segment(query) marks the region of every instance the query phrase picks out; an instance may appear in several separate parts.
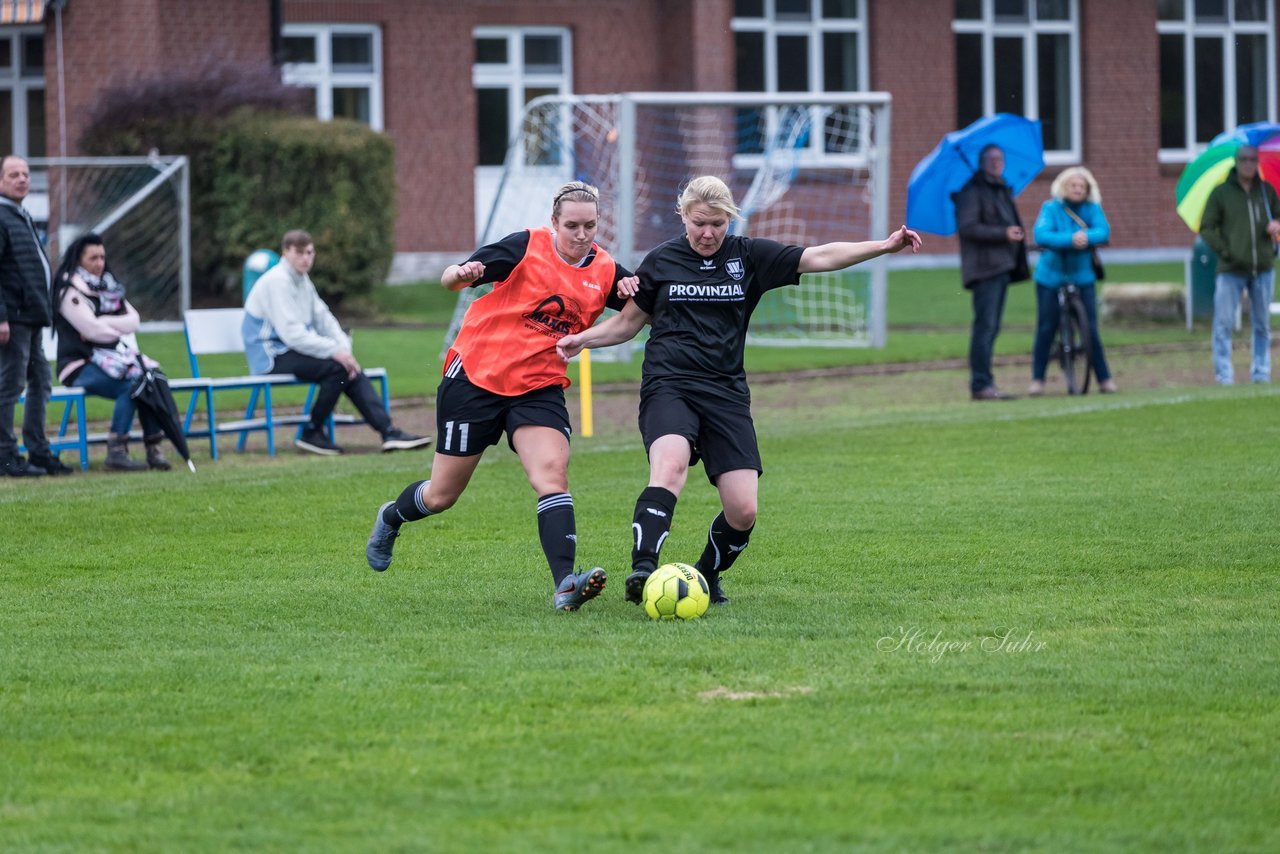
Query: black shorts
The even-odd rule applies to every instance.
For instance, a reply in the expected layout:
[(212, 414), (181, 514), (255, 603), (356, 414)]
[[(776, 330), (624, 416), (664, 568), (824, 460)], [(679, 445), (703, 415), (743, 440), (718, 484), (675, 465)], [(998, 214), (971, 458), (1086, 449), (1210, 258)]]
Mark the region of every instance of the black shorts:
[(750, 469), (762, 474), (762, 466), (749, 401), (718, 388), (707, 386), (678, 387), (664, 385), (647, 391), (642, 390), (639, 411), (639, 424), (646, 452), (659, 437), (666, 435), (681, 435), (689, 441), (692, 453), (691, 465), (701, 461), (709, 481), (714, 485), (719, 475), (729, 471)]
[(499, 395), (472, 384), (459, 364), (456, 375), (443, 378), (437, 391), (436, 453), (453, 456), (473, 456), (498, 443), (505, 429), (509, 446), (514, 451), (512, 438), (517, 428), (527, 425), (543, 426), (558, 430), (571, 440), (571, 428), (563, 389), (557, 386), (546, 387), (516, 396)]

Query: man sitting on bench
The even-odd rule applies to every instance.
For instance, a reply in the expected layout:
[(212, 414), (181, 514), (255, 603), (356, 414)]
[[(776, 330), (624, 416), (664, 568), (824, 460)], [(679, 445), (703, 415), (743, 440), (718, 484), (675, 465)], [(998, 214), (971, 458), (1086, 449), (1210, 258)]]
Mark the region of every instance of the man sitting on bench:
[(310, 421), (295, 444), (302, 450), (321, 455), (341, 455), (342, 449), (327, 438), (326, 423), (341, 393), (345, 393), (371, 428), (381, 435), (383, 452), (429, 446), (431, 438), (409, 434), (395, 427), (380, 398), (353, 355), (351, 342), (316, 290), (308, 274), (316, 258), (312, 236), (299, 229), (284, 234), (281, 261), (260, 277), (247, 298), (242, 329), (249, 368), (253, 374), (288, 373), (319, 386), (310, 414)]

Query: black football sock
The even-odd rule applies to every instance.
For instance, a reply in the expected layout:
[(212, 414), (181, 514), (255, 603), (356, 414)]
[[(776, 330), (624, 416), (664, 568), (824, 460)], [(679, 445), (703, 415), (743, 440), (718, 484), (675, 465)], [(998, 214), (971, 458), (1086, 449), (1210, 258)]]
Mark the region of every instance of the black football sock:
[(539, 537), (557, 588), (563, 579), (574, 572), (576, 553), (576, 524), (572, 496), (568, 493), (553, 493), (538, 498), (537, 511)]
[(728, 524), (723, 512), (717, 515), (709, 527), (707, 544), (697, 563), (697, 568), (705, 575), (718, 574), (729, 569), (739, 556), (747, 547), (753, 528), (743, 531), (739, 531)]
[(665, 488), (649, 486), (643, 490), (636, 503), (633, 519), (634, 546), (632, 553), (632, 571), (652, 572), (656, 569), (662, 545), (669, 533), (677, 500), (677, 496)]
[(382, 518), (385, 523), (397, 529), (402, 523), (420, 520), (434, 514), (425, 505), (426, 491), (430, 481), (417, 481), (405, 488), (395, 502), (383, 512)]

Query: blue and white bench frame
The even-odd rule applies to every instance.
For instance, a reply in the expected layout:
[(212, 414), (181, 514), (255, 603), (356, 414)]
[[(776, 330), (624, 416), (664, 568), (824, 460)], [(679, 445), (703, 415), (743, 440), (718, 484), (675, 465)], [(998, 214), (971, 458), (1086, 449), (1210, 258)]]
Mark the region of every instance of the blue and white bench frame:
[[(265, 432), (268, 455), (275, 456), (275, 430), (277, 426), (296, 426), (299, 432), (308, 421), (317, 390), (316, 384), (299, 379), (292, 374), (247, 375), (228, 377), (208, 377), (201, 374), (199, 356), (226, 353), (244, 353), (244, 344), (241, 330), (244, 310), (232, 308), (191, 310), (184, 312), (184, 329), (192, 375), (191, 380), (169, 380), (173, 390), (194, 390), (185, 418), (183, 427), (188, 436), (209, 436), (213, 459), (218, 457), (216, 438), (218, 434), (239, 433), (237, 449), (243, 452), (249, 433), (259, 431)], [(214, 406), (215, 392), (226, 390), (248, 390), (250, 395), (243, 418), (218, 423)], [(281, 416), (275, 413), (272, 392), (275, 387), (309, 386), (302, 413)], [(365, 368), (365, 376), (379, 383), (384, 408), (389, 408), (389, 391), (387, 374), (384, 368)], [(326, 425), (331, 441), (337, 424), (364, 424), (359, 416), (331, 414)], [(202, 398), (208, 417), (208, 430), (192, 430), (192, 422)]]
[[(85, 471), (89, 468), (88, 447), (90, 439), (87, 429), (85, 410), (85, 394), (83, 389), (74, 387), (53, 386), (49, 400), (49, 407), (59, 403), (64, 404), (58, 432), (48, 437), (51, 452), (58, 453), (63, 450), (75, 449), (78, 453), (80, 468)], [(74, 435), (68, 435), (68, 429), (74, 417), (76, 431)], [(19, 397), (18, 404), (25, 404), (25, 390)], [(25, 453), (27, 449), (19, 442), (19, 451)]]

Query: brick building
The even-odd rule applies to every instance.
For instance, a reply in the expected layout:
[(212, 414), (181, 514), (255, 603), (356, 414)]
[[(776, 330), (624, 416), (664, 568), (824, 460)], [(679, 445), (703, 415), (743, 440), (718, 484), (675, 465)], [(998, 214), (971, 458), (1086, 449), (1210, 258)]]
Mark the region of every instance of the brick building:
[[(1173, 211), (1174, 186), (1185, 163), (1225, 126), (1276, 118), (1276, 0), (746, 0), (324, 0), (3, 0), (0, 4), (0, 135), (20, 154), (74, 154), (85, 113), (103, 88), (181, 68), (211, 55), (260, 62), (276, 53), (286, 81), (312, 89), (318, 117), (355, 117), (388, 134), (396, 142), (400, 208), (396, 237), (398, 274), (414, 275), (474, 246), (476, 216), (524, 100), (545, 92), (882, 90), (893, 96), (890, 220), (904, 219), (907, 175), (943, 134), (983, 114), (1006, 110), (1040, 118), (1044, 122), (1048, 167), (1019, 200), (1025, 219), (1033, 218), (1053, 176), (1063, 166), (1083, 162), (1097, 173), (1113, 229), (1113, 247), (1156, 258), (1187, 248), (1192, 237)], [(931, 253), (955, 252), (953, 238), (930, 238)]]

